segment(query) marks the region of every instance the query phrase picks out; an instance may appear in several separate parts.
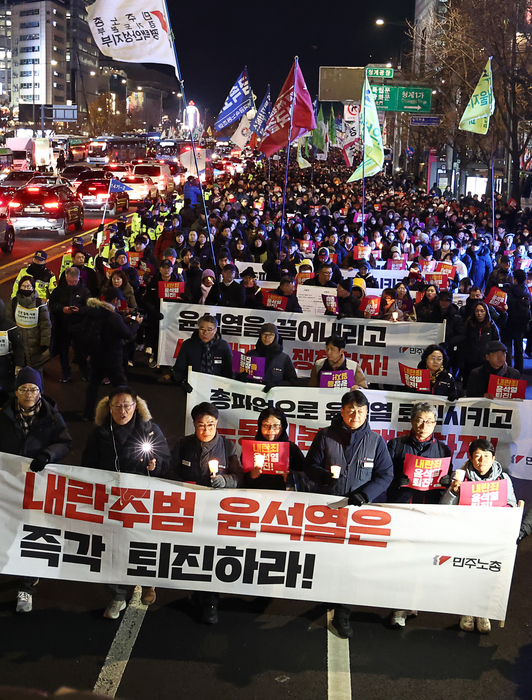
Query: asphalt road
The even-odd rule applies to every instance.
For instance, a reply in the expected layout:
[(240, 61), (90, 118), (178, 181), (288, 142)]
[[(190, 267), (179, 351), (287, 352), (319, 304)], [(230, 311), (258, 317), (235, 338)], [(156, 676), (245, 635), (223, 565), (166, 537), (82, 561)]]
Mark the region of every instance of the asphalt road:
[[(326, 605), (238, 596), (222, 596), (219, 625), (203, 626), (187, 591), (159, 590), (156, 603), (147, 610), (131, 604), (124, 621), (110, 621), (101, 617), (109, 596), (103, 585), (41, 580), (31, 613), (24, 615), (14, 613), (17, 582), (11, 577), (0, 577), (0, 684), (16, 685), (50, 692), (63, 685), (84, 689), (94, 689), (131, 700), (169, 700), (199, 698), (242, 700), (346, 700), (350, 698), (409, 700), (499, 700), (532, 698), (532, 602), (529, 584), (532, 578), (532, 536), (520, 544), (505, 629), (495, 624), (491, 635), (462, 633), (454, 616), (426, 612), (409, 620), (404, 630), (391, 629), (389, 610), (358, 608), (353, 614), (354, 639), (341, 641), (328, 627)], [(148, 369), (145, 355), (138, 353), (130, 378), (132, 386), (147, 400), (156, 422), (161, 426), (171, 446), (183, 433), (185, 402), (180, 389), (156, 384), (157, 375)], [(77, 464), (93, 426), (80, 421), (86, 386), (75, 368), (72, 384), (59, 384), (61, 372), (56, 358), (45, 367), (45, 391), (56, 400), (74, 438), (74, 449), (67, 462)], [(16, 268), (38, 248), (48, 248), (53, 270), (69, 242), (23, 236), (18, 239), (12, 256), (4, 255), (0, 261), (0, 298), (8, 299)], [(530, 481), (517, 484), (518, 495), (527, 497)], [(98, 225), (98, 219), (86, 219), (85, 232)], [(531, 381), (532, 362), (526, 361), (526, 376)]]

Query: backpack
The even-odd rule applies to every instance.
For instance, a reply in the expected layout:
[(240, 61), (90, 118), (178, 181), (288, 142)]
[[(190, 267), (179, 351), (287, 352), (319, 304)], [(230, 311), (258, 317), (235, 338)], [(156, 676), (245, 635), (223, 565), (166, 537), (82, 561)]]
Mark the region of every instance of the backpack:
[(86, 353), (89, 357), (96, 354), (102, 350), (103, 346), (103, 319), (99, 313), (97, 314), (91, 314), (88, 316), (83, 328), (83, 346)]

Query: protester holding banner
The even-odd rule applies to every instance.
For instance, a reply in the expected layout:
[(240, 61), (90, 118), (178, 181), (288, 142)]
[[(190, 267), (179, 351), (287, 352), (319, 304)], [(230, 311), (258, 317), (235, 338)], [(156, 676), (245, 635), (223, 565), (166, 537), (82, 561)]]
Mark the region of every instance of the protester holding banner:
[(336, 263), (331, 258), (329, 249), (324, 246), (319, 248), (317, 254), (314, 258), (313, 263), (315, 274), (317, 275), (324, 265), (329, 265), (331, 269), (331, 280), (336, 286), (342, 279), (342, 274), (340, 269)]
[(243, 452), (243, 465), (245, 473), (244, 486), (250, 488), (281, 490), (289, 489), (299, 491), (306, 491), (313, 490), (304, 470), (305, 458), (299, 447), (289, 439), (287, 432), (288, 428), (288, 422), (283, 411), (275, 407), (270, 407), (261, 412), (257, 420), (258, 430), (254, 440), (275, 443), (289, 443), (287, 464), (284, 473), (269, 473), (264, 470), (264, 463), (261, 467), (256, 459), (251, 470), (247, 470)]
[(42, 378), (43, 366), (50, 358), (51, 323), (49, 309), (46, 301), (36, 294), (34, 278), (25, 275), (19, 282), (19, 288), (16, 296), (10, 300), (6, 309), (6, 318), (10, 323), (14, 322), (18, 329), (23, 348), (24, 358), (19, 364), (31, 367), (37, 370)]
[(346, 342), (344, 338), (333, 335), (326, 339), (326, 344), (325, 357), (318, 359), (313, 366), (308, 386), (317, 387), (321, 385), (320, 379), (323, 372), (331, 373), (349, 371), (353, 372), (353, 384), (347, 387), (352, 390), (363, 388), (367, 388), (367, 383), (366, 378), (358, 363), (345, 357), (345, 352)]
[(418, 322), (429, 322), (432, 316), (437, 303), (439, 291), (435, 285), (429, 284), (424, 287), (421, 300), (415, 305), (416, 314)]
[(462, 363), (462, 359), (458, 349), (464, 341), (465, 335), (464, 323), (457, 307), (452, 302), (453, 294), (445, 289), (439, 292), (437, 303), (430, 318), (430, 322), (437, 323), (443, 323), (445, 320), (445, 338), (442, 344), (447, 351), (449, 357), (450, 365), (454, 375)]
[(490, 399), (494, 398), (493, 394), (488, 392), (488, 387), (491, 375), (513, 379), (521, 379), (521, 374), (516, 370), (508, 366), (506, 360), (507, 348), (499, 341), (492, 341), (487, 344), (486, 349), (485, 361), (482, 366), (475, 369), (471, 372), (467, 383), (466, 394), (469, 397), (484, 397)]
[(134, 290), (138, 289), (140, 282), (137, 270), (130, 265), (126, 251), (122, 249), (118, 249), (114, 256), (114, 260), (111, 265), (114, 268), (119, 268), (124, 271), (131, 285)]
[[(268, 392), (273, 386), (286, 385), (293, 386), (297, 386), (297, 374), (291, 359), (283, 350), (282, 342), (279, 338), (277, 327), (271, 323), (266, 323), (261, 326), (259, 339), (256, 344), (255, 349), (249, 350), (245, 355), (249, 357), (265, 357), (264, 392)], [(249, 380), (249, 375), (244, 372), (240, 372), (235, 378), (245, 381)]]
[[(58, 463), (71, 451), (72, 440), (65, 423), (52, 401), (42, 396), (43, 391), (42, 376), (32, 367), (22, 367), (18, 373), (15, 386), (15, 396), (0, 410), (0, 452), (32, 458), (30, 469), (34, 472), (41, 472), (48, 463)], [(21, 578), (17, 598), (17, 612), (30, 612), (32, 608), (32, 599), (38, 579), (34, 577)]]
[(360, 299), (366, 295), (364, 280), (350, 277), (342, 280), (337, 287), (338, 319), (347, 318), (363, 318), (364, 314), (360, 309)]
[(408, 287), (408, 277), (404, 280), (396, 284), (394, 288), (397, 294), (396, 302), (398, 307), (403, 313), (403, 320), (408, 321), (416, 321), (417, 319), (416, 312), (414, 306), (414, 300), (413, 300)]
[(424, 349), (420, 362), (417, 367), (419, 369), (428, 369), (430, 372), (430, 393), (439, 396), (445, 396), (449, 401), (454, 401), (458, 398), (458, 393), (453, 375), (448, 371), (449, 365), (449, 359), (443, 346), (433, 344)]
[[(347, 497), (349, 505), (360, 506), (377, 500), (389, 486), (393, 478), (393, 464), (385, 443), (382, 437), (371, 430), (368, 420), (368, 399), (361, 391), (355, 390), (342, 395), (341, 412), (333, 418), (330, 426), (319, 431), (313, 441), (306, 458), (305, 470), (309, 478), (316, 483), (319, 492), (329, 494)], [(341, 604), (335, 606), (333, 623), (341, 637), (346, 638), (354, 636), (349, 622), (351, 606)]]
[(283, 310), (287, 313), (303, 313), (295, 292), (296, 287), (296, 283), (294, 278), (290, 276), (283, 276), (280, 281), (279, 287), (271, 292), (274, 294), (286, 298), (286, 306)]
[(381, 297), (381, 301), (379, 310), (377, 317), (387, 321), (396, 322), (404, 320), (404, 316), (396, 301), (397, 295), (396, 290), (389, 288), (383, 290)]
[[(195, 430), (194, 434), (181, 438), (172, 450), (171, 468), (165, 477), (180, 482), (193, 483), (214, 488), (236, 488), (243, 485), (244, 475), (237, 454), (235, 445), (228, 439), (219, 434), (217, 430), (219, 412), (211, 403), (203, 402), (193, 407), (191, 414)], [(202, 592), (196, 595), (203, 610), (202, 622), (215, 625), (218, 621), (218, 610), (219, 593)]]
[(188, 394), (193, 390), (187, 382), (188, 367), (191, 366), (193, 371), (230, 378), (233, 376), (232, 365), (232, 353), (229, 344), (221, 338), (216, 317), (205, 313), (199, 320), (198, 329), (192, 333), (191, 337), (182, 343), (172, 371), (173, 380)]
[(317, 273), (313, 278), (305, 280), (304, 285), (321, 287), (330, 288), (336, 288), (337, 284), (332, 281), (333, 273), (332, 265), (330, 263), (326, 263), (320, 266)]
[[(162, 476), (170, 469), (170, 452), (165, 437), (160, 429), (153, 421), (146, 402), (136, 394), (134, 390), (126, 386), (117, 386), (109, 396), (101, 400), (97, 406), (95, 420), (96, 428), (88, 439), (81, 460), (81, 466), (128, 474), (138, 474), (151, 477)], [(117, 619), (124, 608), (127, 592), (126, 587), (113, 583), (110, 587), (113, 596), (104, 613), (104, 618)], [(141, 599), (144, 605), (151, 605), (156, 599), (155, 588), (143, 586)]]

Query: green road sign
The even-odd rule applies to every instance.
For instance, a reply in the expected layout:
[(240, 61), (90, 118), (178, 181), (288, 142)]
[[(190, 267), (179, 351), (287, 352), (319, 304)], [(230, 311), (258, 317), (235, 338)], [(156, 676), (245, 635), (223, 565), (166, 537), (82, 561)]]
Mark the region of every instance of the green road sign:
[(422, 87), (410, 86), (372, 85), (371, 88), (374, 96), (377, 109), (384, 111), (395, 111), (419, 114), (423, 113), (427, 113), (431, 112), (432, 94), (431, 89)]
[(381, 78), (385, 78), (390, 79), (394, 77), (394, 68), (389, 68), (367, 67), (367, 76), (370, 77)]

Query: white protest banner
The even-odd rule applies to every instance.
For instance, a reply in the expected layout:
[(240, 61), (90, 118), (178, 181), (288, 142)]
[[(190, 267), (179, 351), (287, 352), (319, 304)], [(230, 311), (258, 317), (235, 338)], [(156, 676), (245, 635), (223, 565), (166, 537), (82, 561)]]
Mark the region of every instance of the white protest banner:
[[(371, 269), (370, 274), (374, 277), (378, 284), (378, 288), (381, 290), (387, 288), (392, 288), (398, 283), (403, 281), (404, 277), (408, 275), (408, 270)], [(342, 275), (344, 278), (351, 277), (356, 277), (358, 273), (358, 269), (347, 270), (345, 269), (341, 269)], [(369, 292), (371, 288), (368, 287), (366, 291)]]
[(125, 584), (351, 604), (397, 609), (413, 609), (505, 619), (522, 511), (518, 509), (396, 505), (328, 508), (341, 500), (336, 496), (294, 492), (206, 488), (149, 477), (61, 465), (50, 465), (37, 475), (29, 470), (30, 459), (0, 453), (0, 574), (87, 582)]
[[(435, 435), (451, 449), (455, 469), (468, 460), (468, 450), (472, 441), (480, 437), (490, 439), (497, 449), (497, 459), (513, 477), (532, 480), (532, 401), (494, 400), (471, 398), (450, 402), (441, 397), (423, 393), (363, 390), (369, 401), (369, 420), (371, 427), (387, 441), (410, 432), (410, 412), (414, 402), (429, 401), (438, 408), (438, 420)], [(191, 372), (188, 379), (194, 391), (189, 396), (189, 413), (192, 406), (204, 401), (212, 403), (220, 411), (219, 432), (239, 445), (244, 438), (254, 438), (257, 430), (257, 418), (259, 413), (270, 405), (280, 408), (287, 415), (289, 439), (298, 444), (302, 452), (307, 452), (318, 430), (329, 425), (331, 420), (340, 410), (342, 396), (346, 389), (300, 387), (274, 387), (267, 395), (262, 392), (262, 387), (222, 378)], [(187, 415), (187, 431), (192, 432), (191, 418)]]
[(408, 363), (407, 359), (417, 362), (426, 346), (443, 342), (445, 324), (417, 323), (396, 323), (377, 320), (346, 318), (339, 320), (333, 316), (314, 316), (298, 313), (289, 313), (227, 307), (208, 306), (161, 301), (161, 311), (165, 317), (160, 323), (158, 359), (161, 365), (173, 365), (182, 341), (189, 338), (192, 332), (197, 329), (199, 318), (205, 314), (212, 314), (218, 318), (222, 337), (230, 343), (232, 349), (244, 353), (253, 348), (258, 340), (260, 327), (265, 323), (272, 323), (276, 325), (286, 353), (290, 356), (299, 375), (308, 376), (316, 359), (325, 355), (325, 339), (331, 335), (339, 335), (346, 340), (346, 357), (357, 361), (370, 381), (389, 384), (400, 384), (398, 362)]
[(318, 316), (324, 315), (327, 310), (323, 300), (323, 294), (331, 294), (336, 296), (336, 289), (303, 284), (304, 285), (298, 285), (296, 293), (300, 307), (305, 315)]

